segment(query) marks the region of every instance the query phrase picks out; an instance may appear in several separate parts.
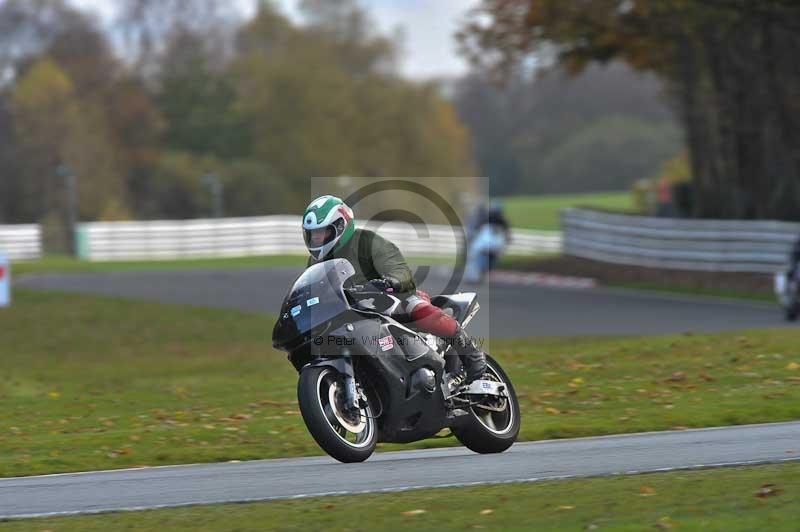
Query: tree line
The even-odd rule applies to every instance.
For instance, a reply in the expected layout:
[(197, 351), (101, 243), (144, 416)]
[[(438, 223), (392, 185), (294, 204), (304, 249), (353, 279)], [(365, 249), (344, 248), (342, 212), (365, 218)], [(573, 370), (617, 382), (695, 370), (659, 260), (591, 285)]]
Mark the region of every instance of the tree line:
[(375, 32), (369, 18), (352, 0), (305, 0), (300, 3), (304, 23), (293, 22), (267, 1), (259, 2), (256, 14), (248, 20), (221, 0), (119, 0), (117, 20), (109, 26), (59, 0), (7, 0), (0, 2), (0, 223), (43, 222), (59, 236), (68, 210), (67, 172), (76, 176), (81, 220), (188, 218), (210, 215), (213, 197), (203, 177), (212, 174), (222, 182), (225, 213), (232, 216), (299, 211), (307, 201), (311, 176), (462, 176), (475, 174), (467, 131), (435, 84), (406, 81), (397, 72), (397, 43)]
[(663, 84), (656, 76), (637, 72), (619, 61), (605, 66), (593, 65), (572, 78), (554, 67), (541, 67), (533, 71), (514, 72), (502, 85), (495, 82), (484, 72), (474, 71), (456, 84), (454, 103), (472, 138), (474, 155), (482, 173), (489, 177), (493, 195), (564, 193), (628, 190), (636, 180), (653, 176), (664, 162), (674, 157), (684, 149), (679, 124), (663, 96)]
[(694, 216), (720, 218), (770, 218), (800, 220), (800, 66), (800, 6), (795, 0), (601, 0), (585, 2), (554, 0), (484, 0), (460, 33), (462, 45), (475, 62), (506, 77), (530, 59), (531, 55), (546, 56), (573, 73), (583, 71), (589, 64), (620, 59), (638, 69), (655, 73), (667, 83), (671, 100), (679, 116), (688, 150), (692, 177), (692, 211)]

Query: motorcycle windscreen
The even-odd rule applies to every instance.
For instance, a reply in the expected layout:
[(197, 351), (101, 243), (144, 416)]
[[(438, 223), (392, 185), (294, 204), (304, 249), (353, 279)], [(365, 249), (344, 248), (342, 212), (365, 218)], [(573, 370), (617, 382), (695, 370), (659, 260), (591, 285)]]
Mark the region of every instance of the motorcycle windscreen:
[(273, 339), (279, 339), (283, 343), (289, 343), (296, 337), (310, 332), (350, 308), (343, 289), (344, 283), (355, 274), (353, 266), (345, 259), (332, 259), (311, 266), (295, 281), (281, 308), (280, 318), (273, 335)]

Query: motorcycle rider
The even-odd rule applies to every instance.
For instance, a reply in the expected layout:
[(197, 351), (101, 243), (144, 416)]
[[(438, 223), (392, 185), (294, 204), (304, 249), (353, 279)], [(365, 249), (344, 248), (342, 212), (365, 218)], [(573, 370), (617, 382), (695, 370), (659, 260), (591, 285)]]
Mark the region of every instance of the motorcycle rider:
[(506, 238), (506, 242), (510, 242), (511, 232), (510, 225), (505, 216), (503, 211), (503, 207), (501, 202), (497, 200), (493, 200), (489, 204), (485, 211), (485, 216), (480, 221), (479, 228), (484, 225), (493, 225), (499, 227), (504, 233)]
[(481, 377), (486, 368), (486, 358), (455, 319), (431, 303), (426, 293), (417, 291), (411, 270), (396, 245), (370, 230), (355, 228), (353, 211), (339, 198), (328, 194), (311, 201), (304, 213), (302, 223), (305, 242), (309, 252), (308, 266), (334, 258), (343, 258), (348, 260), (357, 272), (352, 281), (357, 284), (369, 283), (378, 290), (393, 292), (403, 303), (397, 317), (402, 321), (411, 320), (418, 329), (431, 333), (450, 342), (461, 360), (466, 384)]

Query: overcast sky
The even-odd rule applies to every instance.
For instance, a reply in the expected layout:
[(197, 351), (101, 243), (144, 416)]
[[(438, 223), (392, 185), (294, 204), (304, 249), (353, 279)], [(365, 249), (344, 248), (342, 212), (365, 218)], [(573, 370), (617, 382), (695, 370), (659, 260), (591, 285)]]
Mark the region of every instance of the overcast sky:
[[(453, 76), (463, 73), (466, 69), (466, 64), (456, 53), (456, 45), (453, 35), (457, 28), (459, 21), (470, 8), (478, 4), (480, 0), (371, 0), (359, 0), (362, 5), (366, 7), (378, 24), (382, 33), (389, 34), (395, 27), (402, 26), (405, 36), (404, 55), (401, 67), (404, 74), (416, 78), (427, 78), (441, 76)], [(96, 11), (104, 18), (112, 17), (114, 10), (114, 0), (70, 0), (76, 5)], [(296, 16), (296, 6), (299, 0), (278, 0), (278, 2), (290, 16)], [(244, 12), (252, 12), (254, 4), (253, 0), (233, 0), (242, 6)]]

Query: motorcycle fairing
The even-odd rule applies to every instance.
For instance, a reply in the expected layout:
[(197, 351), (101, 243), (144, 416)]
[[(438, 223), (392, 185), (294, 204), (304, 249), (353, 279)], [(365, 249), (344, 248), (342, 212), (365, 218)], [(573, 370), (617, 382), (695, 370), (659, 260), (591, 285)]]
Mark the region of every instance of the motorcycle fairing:
[(344, 283), (356, 273), (353, 267), (347, 259), (331, 259), (311, 266), (295, 280), (283, 303), (273, 331), (273, 346), (280, 349), (295, 350), (322, 333), (330, 320), (348, 311), (350, 307), (343, 289)]
[[(399, 326), (388, 319), (381, 324), (380, 337), (392, 336), (394, 345), (384, 352), (378, 346), (369, 354), (359, 357), (356, 364), (366, 366), (365, 372), (372, 379), (379, 379), (384, 382), (374, 388), (382, 390), (381, 402), (385, 405), (384, 413), (379, 420), (379, 441), (401, 443), (415, 441), (436, 434), (446, 423), (446, 412), (443, 395), (440, 390), (445, 364), (444, 358), (429, 347), (418, 335)], [(423, 368), (433, 371), (436, 387), (433, 392), (423, 389), (412, 389), (412, 375)]]

